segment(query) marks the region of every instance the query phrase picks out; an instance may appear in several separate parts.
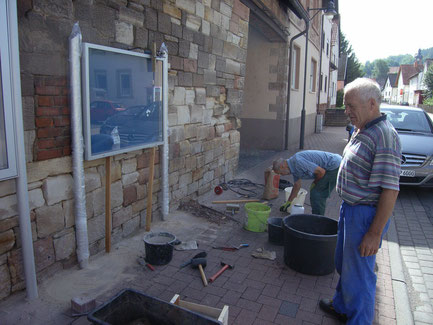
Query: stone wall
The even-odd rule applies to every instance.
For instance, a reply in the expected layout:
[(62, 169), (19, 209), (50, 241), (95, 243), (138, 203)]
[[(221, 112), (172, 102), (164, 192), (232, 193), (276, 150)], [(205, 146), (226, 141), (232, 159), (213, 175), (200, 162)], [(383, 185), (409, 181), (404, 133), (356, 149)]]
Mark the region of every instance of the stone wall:
[[(249, 10), (238, 0), (120, 0), (98, 1), (89, 0), (65, 1), (18, 1), (18, 18), (23, 106), (29, 197), (32, 230), (37, 276), (39, 280), (63, 268), (76, 264), (75, 242), (73, 182), (70, 151), (70, 120), (68, 74), (68, 39), (74, 23), (79, 22), (84, 41), (109, 46), (140, 51), (152, 49), (155, 42), (157, 48), (165, 41), (169, 51), (169, 161), (170, 209), (176, 209), (181, 199), (205, 193), (221, 182), (232, 178), (238, 162), (240, 136), (238, 131), (240, 111), (242, 106), (248, 31)], [(113, 224), (112, 241), (116, 242), (138, 229), (143, 224), (146, 213), (147, 186), (149, 178), (149, 150), (140, 150), (112, 157), (111, 199)], [(15, 180), (0, 181), (0, 299), (24, 287)], [(90, 251), (92, 255), (105, 247), (105, 159), (85, 162), (86, 206)], [(157, 150), (152, 206), (153, 216), (157, 216), (161, 205), (159, 155)]]
[(330, 108), (325, 111), (325, 118), (324, 125), (329, 126), (346, 126), (349, 122), (347, 115), (344, 113), (344, 109), (332, 109)]

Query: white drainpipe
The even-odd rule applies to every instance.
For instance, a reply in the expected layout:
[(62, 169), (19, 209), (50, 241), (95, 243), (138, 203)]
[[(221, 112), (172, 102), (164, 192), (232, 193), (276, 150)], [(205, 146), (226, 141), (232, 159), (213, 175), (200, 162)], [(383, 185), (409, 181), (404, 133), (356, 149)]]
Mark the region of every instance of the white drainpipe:
[(162, 193), (163, 197), (162, 208), (162, 216), (164, 221), (169, 213), (169, 188), (168, 165), (169, 150), (168, 139), (168, 53), (164, 45), (164, 51), (162, 51), (161, 55), (163, 58), (163, 138), (164, 140), (162, 154)]
[(88, 265), (89, 253), (87, 227), (86, 205), (83, 160), (83, 147), (82, 124), (81, 79), (80, 69), (81, 47), (81, 32), (78, 23), (75, 23), (69, 38), (70, 83), (71, 97), (70, 95), (71, 113), (72, 154), (73, 164), (74, 192), (75, 218), (75, 225), (77, 248), (77, 259), (81, 268), (86, 268)]
[(11, 88), (13, 92), (12, 97), (15, 114), (16, 148), (18, 176), (16, 179), (16, 191), (18, 206), (19, 224), (22, 246), (22, 251), (27, 297), (30, 300), (36, 299), (38, 295), (35, 266), (30, 215), (26, 168), (26, 163), (24, 141), (23, 119), (21, 94), (20, 75), (19, 53), (17, 19), (17, 10), (15, 1), (8, 1), (9, 9), (7, 11), (10, 29), (11, 73)]

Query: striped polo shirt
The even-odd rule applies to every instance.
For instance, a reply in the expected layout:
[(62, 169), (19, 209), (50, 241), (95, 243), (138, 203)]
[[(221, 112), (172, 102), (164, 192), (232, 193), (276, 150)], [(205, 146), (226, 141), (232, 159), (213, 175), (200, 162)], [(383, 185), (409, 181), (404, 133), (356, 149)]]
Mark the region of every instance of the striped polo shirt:
[(389, 121), (386, 120), (386, 114), (366, 124), (365, 129), (354, 134), (344, 150), (343, 157), (338, 174), (336, 187), (337, 192), (344, 201), (351, 205), (364, 204), (377, 205), (381, 193), (383, 188), (395, 190), (399, 190), (399, 183), (401, 159), (401, 146), (399, 136)]

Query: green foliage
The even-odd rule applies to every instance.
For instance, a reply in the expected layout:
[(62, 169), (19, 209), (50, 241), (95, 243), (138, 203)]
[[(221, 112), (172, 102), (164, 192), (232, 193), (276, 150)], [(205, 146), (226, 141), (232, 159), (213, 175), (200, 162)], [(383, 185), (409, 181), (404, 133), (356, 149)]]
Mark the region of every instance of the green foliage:
[(429, 98), (424, 99), (423, 104), (426, 105), (433, 106), (433, 97)]
[(373, 72), (374, 66), (374, 62), (367, 61), (365, 64), (364, 68), (364, 72), (366, 77), (371, 77)]
[(374, 61), (373, 77), (381, 84), (385, 84), (384, 83), (386, 80), (388, 73), (389, 69), (387, 61), (382, 59), (379, 59)]
[(344, 91), (345, 90), (341, 89), (337, 91), (336, 104), (337, 109), (339, 107), (343, 107), (344, 105), (343, 101), (344, 95)]
[(432, 48), (428, 48), (428, 49), (421, 50), (421, 53), (424, 59), (427, 58), (433, 58), (433, 46)]
[(433, 96), (433, 65), (430, 65), (430, 66), (424, 76), (423, 84), (427, 87), (427, 90), (425, 91), (425, 95), (426, 97), (431, 99)]
[(352, 47), (346, 39), (345, 35), (340, 31), (340, 53), (347, 54), (347, 58), (348, 58), (347, 62), (346, 75), (345, 84), (349, 83), (359, 77), (365, 76), (361, 64), (352, 49)]

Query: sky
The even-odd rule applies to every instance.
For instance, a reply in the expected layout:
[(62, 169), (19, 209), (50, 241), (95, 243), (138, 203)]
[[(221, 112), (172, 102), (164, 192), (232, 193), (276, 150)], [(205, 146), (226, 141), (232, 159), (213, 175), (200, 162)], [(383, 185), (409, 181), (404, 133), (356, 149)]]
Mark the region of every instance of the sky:
[(363, 0), (359, 1), (351, 0), (338, 0), (339, 11), (341, 18), (340, 24), (342, 32), (344, 33), (359, 61), (363, 64), (367, 61), (373, 61), (376, 59), (385, 59), (389, 56), (407, 54), (415, 55), (420, 48), (423, 49), (433, 47), (433, 0)]

